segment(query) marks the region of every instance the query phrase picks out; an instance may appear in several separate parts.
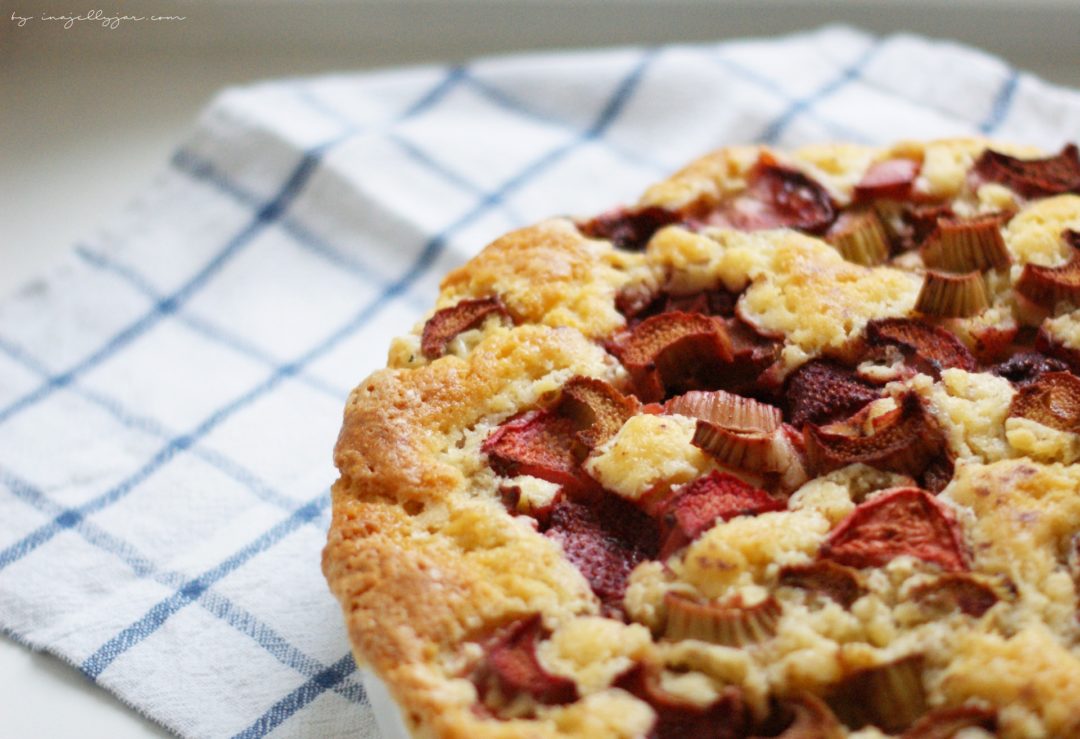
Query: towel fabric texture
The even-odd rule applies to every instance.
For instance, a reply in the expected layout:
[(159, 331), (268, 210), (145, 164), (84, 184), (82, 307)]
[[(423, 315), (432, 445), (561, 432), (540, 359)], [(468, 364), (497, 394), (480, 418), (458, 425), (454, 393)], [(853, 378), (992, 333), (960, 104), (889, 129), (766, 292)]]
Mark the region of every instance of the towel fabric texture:
[(555, 214), (588, 214), (635, 198), (645, 185), (716, 146), (753, 142), (785, 146), (833, 140), (874, 143), (980, 133), (1056, 150), (1080, 129), (1080, 93), (1051, 86), (975, 49), (904, 35), (876, 38), (848, 28), (835, 27), (779, 39), (492, 58), (468, 64), (276, 81), (222, 92), (156, 180), (105, 228), (76, 245), (67, 261), (0, 304), (0, 629), (18, 642), (54, 653), (146, 715), (183, 736), (379, 736), (372, 710), (352, 658), (338, 608), (318, 568), (329, 517), (330, 457), (348, 390), (383, 362), (390, 338), (407, 331), (433, 303), (440, 277), (506, 230)]

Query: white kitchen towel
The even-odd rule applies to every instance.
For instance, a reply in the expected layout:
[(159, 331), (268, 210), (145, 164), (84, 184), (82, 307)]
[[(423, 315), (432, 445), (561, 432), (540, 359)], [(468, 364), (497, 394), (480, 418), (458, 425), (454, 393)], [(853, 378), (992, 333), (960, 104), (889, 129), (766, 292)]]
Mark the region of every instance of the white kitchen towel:
[(504, 231), (551, 214), (587, 214), (634, 198), (647, 183), (713, 147), (751, 141), (787, 146), (826, 140), (872, 142), (981, 133), (1055, 149), (1080, 133), (1080, 93), (1051, 86), (971, 48), (904, 35), (879, 39), (843, 27), (775, 39), (692, 46), (531, 55), (481, 60), (469, 64), (271, 82), (222, 92), (155, 182), (106, 228), (77, 245), (68, 262), (0, 304), (0, 629), (22, 643), (57, 654), (138, 710), (186, 736), (377, 736), (372, 713), (354, 666), (339, 613), (320, 574), (319, 561), (329, 517), (327, 487), (336, 475), (329, 461), (347, 391), (383, 361), (390, 337), (408, 330), (433, 301), (440, 276)]

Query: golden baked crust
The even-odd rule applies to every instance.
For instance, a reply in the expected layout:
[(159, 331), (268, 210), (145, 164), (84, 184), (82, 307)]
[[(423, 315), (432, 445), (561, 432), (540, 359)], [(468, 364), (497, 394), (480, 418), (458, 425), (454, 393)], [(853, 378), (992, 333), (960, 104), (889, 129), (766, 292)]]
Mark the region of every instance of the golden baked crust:
[[(654, 706), (613, 683), (636, 665), (657, 666), (666, 692), (689, 705), (710, 706), (732, 685), (756, 722), (776, 710), (769, 697), (830, 696), (847, 677), (918, 654), (928, 708), (964, 706), (994, 717), (1001, 737), (1080, 735), (1080, 633), (1070, 551), (1080, 518), (1080, 435), (1009, 411), (1020, 385), (988, 370), (1022, 345), (1022, 338), (1041, 326), (1040, 349), (1067, 359), (1080, 349), (1080, 312), (1067, 302), (1046, 307), (1016, 293), (1026, 264), (1059, 267), (1071, 257), (1061, 233), (1080, 229), (1080, 196), (1031, 196), (969, 174), (989, 142), (958, 139), (887, 147), (814, 146), (787, 154), (750, 146), (716, 151), (648, 190), (636, 208), (694, 214), (656, 231), (641, 251), (586, 236), (589, 226), (557, 218), (504, 236), (444, 279), (436, 309), (497, 296), (500, 308), (451, 337), (439, 353), (422, 346), (423, 323), (391, 346), (388, 363), (351, 392), (334, 456), (341, 476), (333, 487), (333, 518), (323, 559), (324, 574), (342, 606), (357, 662), (373, 669), (388, 685), (417, 737), (644, 736), (656, 728)], [(571, 377), (598, 378), (628, 394), (640, 379), (619, 361), (618, 336), (640, 303), (659, 295), (693, 295), (711, 289), (737, 296), (736, 319), (780, 344), (767, 374), (776, 386), (810, 361), (824, 357), (882, 377), (880, 398), (865, 406), (862, 421), (898, 413), (907, 396), (928, 414), (955, 473), (940, 484), (936, 500), (962, 531), (966, 571), (991, 583), (996, 603), (976, 617), (964, 612), (929, 618), (915, 593), (950, 567), (913, 555), (861, 568), (862, 596), (847, 606), (777, 582), (783, 568), (811, 564), (837, 540), (830, 534), (879, 490), (931, 484), (931, 475), (871, 461), (783, 474), (783, 509), (718, 521), (661, 563), (655, 556), (635, 565), (622, 603), (627, 619), (614, 616), (554, 537), (544, 535), (529, 515), (512, 515), (503, 495), (512, 484), (521, 498), (516, 514), (544, 505), (559, 485), (527, 475), (496, 474), (483, 443), (508, 419), (551, 404)], [(868, 326), (916, 314), (925, 268), (915, 249), (869, 267), (849, 261), (826, 238), (787, 228), (745, 231), (735, 222), (700, 220), (744, 194), (761, 162), (802, 173), (821, 186), (837, 209), (853, 208), (857, 186), (873, 165), (900, 159), (918, 162), (918, 175), (902, 200), (949, 205), (957, 217), (1006, 212), (1001, 229), (1012, 267), (982, 274), (986, 302), (974, 315), (922, 317), (961, 338), (979, 365), (897, 373), (884, 362), (864, 362)], [(660, 489), (670, 489), (731, 466), (694, 443), (695, 418), (639, 412), (589, 451), (582, 468), (609, 493), (640, 506)], [(544, 671), (574, 681), (577, 701), (520, 701), (503, 710), (484, 703), (475, 675), (494, 634), (539, 613), (548, 636), (536, 650)], [(664, 639), (665, 606), (673, 595), (755, 602), (774, 596), (784, 612), (769, 639), (746, 649), (695, 639)], [(1011, 329), (1012, 348), (982, 345), (1000, 328)], [(827, 735), (882, 736), (870, 724)], [(1033, 158), (1033, 150), (993, 144), (993, 150)]]

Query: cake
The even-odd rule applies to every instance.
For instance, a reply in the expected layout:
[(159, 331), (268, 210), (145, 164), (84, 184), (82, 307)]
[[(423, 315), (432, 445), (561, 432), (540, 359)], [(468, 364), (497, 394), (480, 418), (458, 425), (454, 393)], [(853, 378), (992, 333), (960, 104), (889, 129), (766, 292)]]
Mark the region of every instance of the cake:
[(877, 146), (830, 144), (784, 152), (756, 145), (717, 150), (646, 190), (637, 204), (582, 218), (556, 218), (504, 235), (445, 278), (431, 313), (389, 347), (387, 367), (361, 381), (348, 400), (334, 458), (339, 472), (323, 569), (342, 610), (357, 661), (385, 681), (415, 736), (460, 737), (1080, 737), (1080, 156), (1072, 144), (1055, 154), (976, 138)]

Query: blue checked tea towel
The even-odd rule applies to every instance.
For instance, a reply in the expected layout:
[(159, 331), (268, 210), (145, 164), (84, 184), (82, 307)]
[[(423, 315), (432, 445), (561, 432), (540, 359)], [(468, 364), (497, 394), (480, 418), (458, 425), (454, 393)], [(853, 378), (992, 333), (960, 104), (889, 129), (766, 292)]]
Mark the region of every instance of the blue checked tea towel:
[(352, 659), (337, 606), (325, 585), (318, 565), (329, 517), (327, 487), (336, 475), (329, 462), (346, 394), (366, 373), (382, 365), (390, 337), (408, 330), (433, 301), (440, 277), (504, 231), (551, 214), (592, 212), (635, 198), (646, 184), (715, 146), (756, 141), (785, 146), (825, 140), (868, 142), (981, 133), (1055, 149), (1080, 130), (1080, 93), (1053, 87), (970, 48), (903, 35), (878, 39), (844, 27), (781, 39), (490, 59), (452, 68), (427, 68), (271, 82), (221, 93), (156, 181), (105, 229), (79, 244), (67, 262), (0, 305), (0, 629), (21, 643), (54, 653), (143, 713), (184, 736), (378, 736), (371, 706)]

